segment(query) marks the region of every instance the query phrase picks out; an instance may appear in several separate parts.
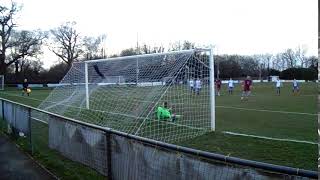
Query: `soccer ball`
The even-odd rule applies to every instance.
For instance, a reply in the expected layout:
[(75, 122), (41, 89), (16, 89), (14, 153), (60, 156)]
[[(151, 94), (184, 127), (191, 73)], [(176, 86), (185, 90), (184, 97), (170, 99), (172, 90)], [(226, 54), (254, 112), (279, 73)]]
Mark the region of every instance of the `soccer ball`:
[(245, 99), (243, 98), (245, 97), (241, 97), (241, 100)]
[(31, 93), (31, 89), (29, 87), (27, 90), (27, 93)]

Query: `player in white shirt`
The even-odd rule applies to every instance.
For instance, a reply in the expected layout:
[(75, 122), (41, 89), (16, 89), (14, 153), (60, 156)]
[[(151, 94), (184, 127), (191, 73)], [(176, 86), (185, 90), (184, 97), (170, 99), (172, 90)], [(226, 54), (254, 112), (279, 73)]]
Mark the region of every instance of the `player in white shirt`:
[(276, 91), (277, 95), (280, 95), (281, 81), (279, 78), (277, 78), (276, 83), (276, 88), (277, 90)]
[(199, 95), (199, 94), (201, 90), (201, 82), (199, 78), (195, 81), (195, 90), (197, 95)]
[(228, 93), (231, 94), (233, 93), (234, 83), (231, 77), (228, 82)]
[(191, 92), (195, 91), (194, 90), (194, 80), (192, 78), (190, 81), (189, 79), (189, 84)]
[(292, 90), (294, 95), (297, 93), (299, 93), (299, 87), (298, 82), (295, 78), (293, 81), (293, 90)]

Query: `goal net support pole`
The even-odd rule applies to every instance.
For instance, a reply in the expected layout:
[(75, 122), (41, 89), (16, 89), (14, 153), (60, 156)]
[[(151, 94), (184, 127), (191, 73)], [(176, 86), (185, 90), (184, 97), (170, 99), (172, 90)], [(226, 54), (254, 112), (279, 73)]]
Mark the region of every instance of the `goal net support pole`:
[(209, 82), (210, 88), (210, 107), (211, 129), (213, 131), (215, 131), (215, 88), (214, 70), (214, 62), (213, 53), (213, 49), (211, 48), (209, 52), (210, 53), (209, 57), (210, 75)]
[(85, 87), (86, 101), (86, 108), (89, 109), (89, 91), (88, 76), (88, 63), (85, 63)]

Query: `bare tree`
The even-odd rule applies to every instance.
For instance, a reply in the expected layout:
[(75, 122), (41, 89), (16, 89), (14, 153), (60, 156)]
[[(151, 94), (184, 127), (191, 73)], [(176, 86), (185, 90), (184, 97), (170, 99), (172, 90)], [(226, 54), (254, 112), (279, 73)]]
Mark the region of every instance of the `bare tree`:
[(146, 54), (157, 53), (161, 53), (165, 51), (163, 50), (165, 50), (163, 46), (158, 46), (160, 47), (156, 46), (152, 47), (145, 44), (142, 47), (132, 48), (125, 49), (121, 51), (120, 55), (116, 55), (116, 54), (109, 56), (112, 57), (125, 56), (129, 56), (141, 54)]
[(105, 41), (106, 37), (105, 35), (101, 35), (97, 37), (89, 37), (87, 36), (83, 38), (83, 43), (84, 49), (85, 59), (93, 59), (104, 58), (105, 56), (105, 51), (103, 45), (104, 41)]
[(288, 49), (281, 53), (279, 53), (275, 56), (275, 60), (274, 62), (277, 70), (283, 70), (289, 68), (303, 67), (307, 67), (308, 60), (306, 56), (306, 49), (304, 48), (299, 47), (294, 50), (292, 49)]
[(267, 72), (268, 74), (267, 75), (269, 76), (270, 71), (273, 58), (273, 55), (271, 54), (264, 54), (262, 55), (261, 56), (261, 60), (265, 66), (264, 67), (266, 70), (267, 68)]
[(8, 67), (17, 61), (22, 60), (26, 57), (31, 57), (36, 55), (41, 52), (41, 46), (44, 38), (46, 37), (45, 34), (39, 31), (16, 31), (13, 29), (17, 26), (15, 22), (15, 17), (20, 9), (16, 3), (12, 2), (10, 7), (0, 6), (0, 74), (6, 74)]
[(273, 64), (273, 68), (277, 70), (280, 70), (281, 71), (286, 69), (287, 68), (287, 64), (286, 60), (282, 58), (282, 53), (279, 53), (274, 56)]
[(172, 43), (170, 46), (169, 51), (175, 51), (182, 50), (182, 45), (180, 41), (179, 41)]
[(307, 57), (305, 60), (305, 66), (308, 68), (312, 68), (317, 69), (318, 67), (318, 58), (315, 56), (310, 56), (312, 57)]
[(68, 69), (70, 68), (73, 62), (79, 58), (79, 57), (83, 52), (82, 48), (82, 44), (80, 43), (80, 39), (79, 34), (76, 30), (75, 28), (76, 22), (67, 22), (50, 31), (53, 36), (53, 39), (55, 43), (55, 45), (50, 47), (50, 50), (68, 65)]
[(184, 41), (183, 44), (182, 48), (183, 50), (194, 49), (195, 47), (195, 43), (188, 41)]
[(171, 45), (171, 49), (170, 47), (169, 51), (176, 51), (183, 50), (194, 49), (195, 47), (195, 43), (191, 42), (187, 40), (186, 40), (182, 42), (182, 45), (180, 41), (176, 42), (172, 44)]
[(156, 46), (152, 47), (145, 44), (141, 47), (143, 48), (139, 48), (141, 52), (139, 53), (142, 54), (146, 54), (157, 53), (161, 53), (165, 51), (165, 48), (162, 46)]
[(270, 71), (273, 55), (271, 54), (262, 54), (258, 55), (254, 55), (254, 57), (257, 61), (258, 59), (259, 67), (259, 75), (260, 79), (265, 76), (269, 77), (270, 73)]
[(137, 55), (137, 51), (133, 48), (128, 48), (130, 49), (125, 49), (121, 51), (120, 56), (128, 56)]
[(286, 51), (281, 54), (281, 58), (285, 61), (288, 67), (288, 68), (292, 68), (296, 66), (297, 62), (297, 59), (296, 59), (294, 50), (290, 49), (287, 49)]
[(20, 70), (22, 77), (27, 77), (31, 75), (39, 75), (40, 73), (43, 69), (43, 62), (42, 62), (39, 60), (30, 60), (26, 59), (23, 63), (20, 68), (21, 68)]
[(150, 54), (151, 52), (151, 47), (145, 44), (141, 47), (143, 48), (139, 48), (137, 49), (141, 49), (142, 53), (145, 54)]
[[(10, 49), (10, 57), (7, 58), (12, 60), (16, 65), (18, 62), (22, 62), (27, 58), (31, 59), (33, 58), (37, 58), (37, 54), (38, 55), (42, 53), (41, 49), (43, 42), (43, 40), (47, 37), (46, 33), (39, 30), (37, 31), (30, 31), (22, 30), (24, 31), (14, 32), (12, 36), (12, 40), (13, 40), (15, 45), (11, 48)], [(16, 71), (17, 73), (17, 68)]]
[(295, 51), (295, 56), (297, 60), (297, 62), (299, 62), (301, 66), (302, 67), (303, 67), (307, 68), (308, 64), (307, 66), (307, 60), (306, 55), (307, 49), (300, 46), (296, 48)]

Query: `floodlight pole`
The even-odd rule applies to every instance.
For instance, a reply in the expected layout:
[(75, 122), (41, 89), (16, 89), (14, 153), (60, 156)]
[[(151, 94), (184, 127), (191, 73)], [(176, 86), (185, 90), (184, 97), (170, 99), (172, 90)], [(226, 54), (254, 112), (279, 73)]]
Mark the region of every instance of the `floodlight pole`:
[(210, 73), (210, 78), (209, 82), (210, 90), (210, 109), (211, 115), (210, 113), (211, 123), (211, 130), (214, 131), (215, 131), (215, 88), (214, 70), (214, 64), (213, 49), (210, 49), (209, 61)]
[(85, 62), (85, 86), (86, 100), (86, 108), (89, 109), (89, 93), (88, 78), (88, 63)]

